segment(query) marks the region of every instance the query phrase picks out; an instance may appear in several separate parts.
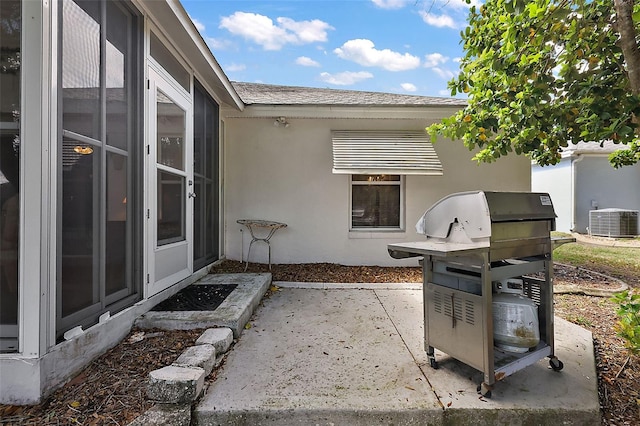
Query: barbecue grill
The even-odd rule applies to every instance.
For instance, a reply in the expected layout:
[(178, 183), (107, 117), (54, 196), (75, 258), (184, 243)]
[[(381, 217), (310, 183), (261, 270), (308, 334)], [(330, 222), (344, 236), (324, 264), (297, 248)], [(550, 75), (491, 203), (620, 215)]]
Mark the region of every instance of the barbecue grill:
[[(417, 232), (426, 236), (426, 241), (389, 244), (388, 251), (393, 258), (422, 257), (423, 272), (424, 326), (425, 347), (431, 367), (438, 368), (434, 352), (434, 347), (483, 372), (484, 380), (478, 386), (478, 392), (489, 398), (495, 382), (548, 356), (552, 370), (560, 371), (564, 365), (554, 354), (553, 283), (552, 251), (554, 246), (576, 240), (569, 238), (552, 240), (550, 234), (555, 228), (555, 214), (550, 196), (543, 193), (473, 191), (453, 194), (442, 199), (425, 212), (416, 225)], [(526, 298), (532, 309), (537, 310), (537, 322), (528, 321), (537, 333), (532, 348), (525, 345), (521, 352), (499, 344), (494, 348), (498, 334), (494, 334), (495, 323), (508, 324), (518, 320), (512, 316), (523, 304), (516, 304), (504, 310), (504, 295), (496, 296), (495, 291), (502, 285), (515, 282), (520, 286), (518, 298)], [(512, 336), (516, 341), (522, 336), (524, 342), (532, 342), (517, 331)]]

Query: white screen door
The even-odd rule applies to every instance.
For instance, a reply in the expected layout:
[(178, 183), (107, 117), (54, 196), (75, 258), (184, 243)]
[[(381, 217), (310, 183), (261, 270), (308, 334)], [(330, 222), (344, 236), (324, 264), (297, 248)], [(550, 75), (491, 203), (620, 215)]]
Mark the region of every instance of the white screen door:
[(192, 104), (188, 95), (150, 68), (149, 73), (149, 127), (147, 180), (149, 185), (147, 201), (148, 269), (149, 277), (148, 296), (155, 294), (192, 274), (193, 197), (195, 197), (193, 183), (193, 169)]

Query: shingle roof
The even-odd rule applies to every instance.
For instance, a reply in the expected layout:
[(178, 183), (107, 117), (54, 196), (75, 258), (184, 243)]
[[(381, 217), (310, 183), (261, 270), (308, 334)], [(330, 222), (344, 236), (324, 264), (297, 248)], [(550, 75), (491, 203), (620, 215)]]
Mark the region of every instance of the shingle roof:
[(465, 106), (467, 101), (463, 99), (431, 97), (385, 93), (319, 88), (273, 85), (257, 83), (232, 82), (233, 86), (244, 103), (248, 105), (254, 104), (269, 105), (349, 105), (386, 106), (393, 105), (398, 106), (402, 105), (409, 106)]

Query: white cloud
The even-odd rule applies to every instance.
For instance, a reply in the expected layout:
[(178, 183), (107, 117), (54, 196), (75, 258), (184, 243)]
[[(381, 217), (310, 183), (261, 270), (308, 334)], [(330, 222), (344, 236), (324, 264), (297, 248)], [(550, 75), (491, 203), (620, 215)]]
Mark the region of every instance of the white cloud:
[(438, 67), (434, 67), (430, 69), (432, 70), (442, 78), (448, 80), (449, 80), (456, 76), (456, 73), (453, 72), (449, 70), (442, 69)]
[(408, 2), (408, 0), (370, 0), (378, 7), (384, 9), (398, 9), (404, 7)]
[(215, 51), (224, 50), (228, 49), (232, 44), (229, 40), (220, 39), (211, 37), (206, 37), (205, 40), (207, 44), (215, 54)]
[(203, 33), (205, 30), (205, 25), (198, 20), (190, 16), (191, 19), (194, 25), (199, 32)]
[(462, 57), (457, 57), (453, 59), (453, 62), (457, 63), (461, 63), (462, 61)]
[(296, 59), (295, 63), (298, 65), (312, 67), (319, 67), (320, 63), (310, 58), (305, 56), (301, 56)]
[(320, 78), (323, 82), (335, 85), (351, 85), (367, 79), (373, 78), (373, 74), (366, 72), (343, 72), (335, 74), (331, 74), (326, 72), (320, 73)]
[(420, 11), (419, 13), (426, 24), (440, 28), (447, 27), (454, 29), (458, 27), (458, 26), (450, 16), (445, 14), (438, 15), (423, 11)]
[(316, 19), (309, 21), (295, 21), (289, 18), (279, 17), (277, 21), (280, 27), (293, 33), (299, 41), (298, 44), (306, 44), (316, 42), (323, 42), (327, 41), (327, 30), (334, 29), (329, 24), (320, 20)]
[(295, 21), (289, 18), (277, 17), (276, 24), (267, 16), (252, 13), (240, 12), (222, 18), (219, 27), (227, 30), (232, 34), (240, 36), (261, 46), (266, 50), (280, 50), (285, 44), (306, 44), (316, 42), (322, 42), (327, 40), (327, 31), (333, 29), (330, 25), (320, 20), (304, 21)]
[(449, 59), (449, 57), (447, 57), (439, 53), (431, 53), (433, 54), (429, 54), (425, 55), (425, 61), (424, 65), (426, 68), (430, 68), (438, 66), (438, 65), (446, 63)]
[(225, 66), (225, 70), (231, 72), (242, 71), (246, 69), (246, 65), (242, 64), (239, 64), (233, 63), (226, 67)]
[(425, 23), (431, 26), (442, 28), (447, 28), (458, 29), (466, 27), (465, 19), (469, 9), (473, 6), (479, 7), (484, 0), (472, 0), (468, 3), (464, 0), (431, 0), (426, 2), (423, 10), (419, 11), (419, 13)]
[(408, 92), (413, 92), (417, 91), (417, 87), (414, 84), (410, 83), (402, 83), (401, 85), (402, 89)]
[(472, 7), (473, 6), (479, 7), (482, 3), (481, 1), (477, 0), (471, 0), (469, 4), (464, 0), (446, 0), (445, 6), (455, 9), (468, 9)]
[(340, 58), (352, 61), (364, 66), (375, 67), (379, 67), (391, 71), (403, 71), (417, 68), (420, 64), (420, 59), (407, 53), (403, 54), (386, 49), (381, 50), (375, 49), (375, 45), (372, 41), (365, 39), (354, 39), (346, 42), (339, 48), (334, 49), (334, 53)]

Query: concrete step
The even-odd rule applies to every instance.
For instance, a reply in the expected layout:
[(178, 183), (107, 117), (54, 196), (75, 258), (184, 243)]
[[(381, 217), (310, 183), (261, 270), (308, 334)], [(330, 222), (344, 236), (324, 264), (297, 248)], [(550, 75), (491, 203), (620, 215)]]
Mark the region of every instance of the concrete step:
[(237, 286), (214, 311), (149, 311), (136, 320), (135, 326), (143, 329), (156, 328), (168, 330), (173, 329), (189, 329), (219, 327), (227, 327), (231, 329), (235, 338), (239, 337), (261, 299), (271, 284), (271, 273), (248, 273), (246, 274), (211, 274), (204, 277), (192, 285), (205, 285), (209, 284), (230, 285)]

